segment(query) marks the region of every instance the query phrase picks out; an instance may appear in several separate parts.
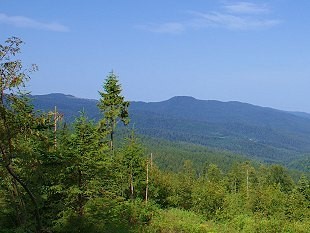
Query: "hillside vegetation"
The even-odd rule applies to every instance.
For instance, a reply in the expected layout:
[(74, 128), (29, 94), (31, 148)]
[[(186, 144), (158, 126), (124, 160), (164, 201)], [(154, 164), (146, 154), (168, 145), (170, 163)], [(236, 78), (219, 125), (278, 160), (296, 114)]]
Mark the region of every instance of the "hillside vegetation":
[[(293, 167), (307, 171), (310, 165), (306, 155), (310, 150), (310, 119), (295, 114), (269, 108), (265, 108), (248, 104), (237, 102), (230, 102), (208, 101), (198, 100), (191, 97), (175, 97), (166, 101), (153, 103), (135, 102), (131, 102), (129, 110), (131, 118), (130, 127), (134, 127), (138, 134), (155, 138), (159, 138), (177, 142), (185, 142), (202, 145), (245, 155), (252, 159), (258, 159), (265, 162), (272, 163), (280, 163), (288, 166), (294, 163)], [(69, 95), (57, 94), (48, 94), (50, 95), (32, 96), (35, 108), (47, 111), (57, 106), (58, 110), (64, 114), (67, 121), (72, 122), (79, 112), (83, 109), (88, 113), (90, 118), (98, 120), (100, 116), (96, 105), (97, 101), (77, 98)]]

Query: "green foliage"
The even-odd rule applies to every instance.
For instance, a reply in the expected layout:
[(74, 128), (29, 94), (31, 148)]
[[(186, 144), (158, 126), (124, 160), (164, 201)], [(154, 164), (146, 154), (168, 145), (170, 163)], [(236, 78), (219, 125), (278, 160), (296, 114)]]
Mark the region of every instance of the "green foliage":
[(98, 91), (101, 97), (98, 104), (99, 109), (103, 115), (103, 117), (100, 121), (100, 130), (105, 134), (110, 134), (110, 144), (113, 152), (113, 141), (114, 131), (118, 122), (121, 121), (126, 125), (129, 123), (129, 116), (128, 112), (129, 102), (124, 100), (124, 98), (121, 94), (122, 89), (120, 84), (118, 83), (118, 79), (116, 75), (112, 71), (107, 77), (103, 86), (103, 91)]
[[(182, 142), (202, 145), (239, 154), (246, 155), (248, 159), (258, 159), (263, 162), (284, 164), (290, 168), (301, 170), (305, 172), (309, 171), (309, 165), (310, 136), (310, 120), (303, 117), (298, 117), (291, 113), (235, 102), (203, 101), (187, 97), (177, 97), (170, 100), (156, 103), (131, 102), (129, 110), (131, 121), (131, 126), (134, 125), (137, 134), (154, 138), (167, 140), (178, 143)], [(91, 119), (100, 120), (102, 116), (96, 107), (98, 101), (94, 100), (74, 98), (73, 96), (58, 94), (50, 94), (42, 96), (34, 96), (34, 104), (37, 109), (48, 111), (56, 105), (60, 111), (64, 113), (68, 121), (73, 121), (78, 112), (84, 107)]]
[(162, 210), (157, 213), (153, 218), (150, 224), (146, 229), (145, 232), (156, 233), (154, 232), (173, 233), (177, 233), (181, 232), (188, 233), (194, 233), (207, 232), (208, 226), (202, 217), (192, 212), (184, 210), (176, 209), (170, 209), (166, 210)]
[(209, 181), (213, 183), (219, 183), (221, 181), (222, 177), (222, 173), (220, 169), (219, 169), (217, 165), (214, 164), (210, 164), (207, 169), (207, 177), (208, 181)]
[(297, 187), (298, 191), (303, 195), (305, 199), (310, 201), (310, 180), (303, 174), (300, 178), (298, 182)]
[(121, 86), (118, 82), (118, 78), (112, 71), (107, 77), (103, 86), (104, 91), (99, 93), (102, 97), (97, 105), (104, 115), (105, 121), (108, 131), (113, 130), (119, 118), (125, 125), (129, 123), (128, 112), (129, 101), (124, 101), (124, 97), (120, 95), (122, 90)]
[(119, 163), (121, 173), (120, 175), (122, 179), (120, 181), (123, 185), (124, 189), (122, 191), (127, 198), (135, 199), (133, 198), (138, 197), (143, 198), (145, 189), (145, 183), (146, 175), (145, 168), (146, 162), (144, 158), (144, 150), (142, 146), (138, 142), (136, 137), (133, 132), (130, 137), (125, 139), (125, 143), (116, 161)]
[(214, 182), (206, 181), (200, 181), (202, 182), (197, 182), (197, 183), (192, 192), (192, 198), (193, 202), (192, 207), (193, 210), (204, 215), (206, 219), (211, 219), (216, 217), (217, 213), (223, 209), (223, 204), (225, 195), (225, 191), (222, 185), (219, 184)]
[[(35, 65), (30, 69), (24, 69), (21, 61), (15, 58), (20, 51), (20, 47), (23, 42), (15, 36), (7, 40), (4, 45), (0, 45), (0, 143), (0, 161), (1, 185), (4, 185), (6, 192), (5, 198), (7, 203), (12, 206), (9, 213), (15, 217), (14, 221), (17, 226), (39, 232), (42, 230), (41, 217), (39, 210), (41, 202), (40, 195), (40, 183), (38, 174), (40, 163), (39, 148), (43, 143), (40, 142), (45, 138), (41, 131), (48, 128), (47, 119), (43, 116), (36, 114), (31, 106), (24, 90), (25, 83), (29, 80), (29, 73), (36, 70)], [(31, 213), (36, 217), (34, 218), (30, 217)], [(35, 222), (35, 230), (32, 223)]]
[(221, 223), (216, 226), (216, 230), (213, 232), (238, 233), (236, 232), (247, 233), (253, 233), (251, 232), (264, 233), (266, 232), (271, 233), (283, 232), (287, 233), (296, 232), (301, 233), (305, 233), (309, 231), (309, 224), (302, 222), (288, 222), (285, 220), (274, 218), (266, 218), (259, 216), (251, 216), (242, 214), (236, 216), (229, 222), (223, 224)]
[(304, 197), (302, 193), (296, 190), (295, 190), (289, 194), (286, 199), (285, 207), (285, 217), (291, 221), (302, 221), (310, 218), (310, 200)]
[(55, 232), (88, 232), (92, 233), (99, 232), (136, 232), (141, 230), (147, 225), (158, 210), (157, 206), (150, 202), (147, 204), (143, 201), (139, 199), (131, 200), (126, 200), (120, 197), (110, 197), (106, 196), (101, 198), (94, 198), (88, 201), (85, 207), (85, 216), (77, 216), (71, 213), (59, 220), (54, 228)]
[(222, 208), (221, 215), (218, 216), (218, 219), (220, 219), (225, 222), (231, 221), (235, 216), (244, 215), (251, 213), (247, 207), (246, 204), (246, 200), (243, 194), (241, 193), (231, 193), (228, 195), (226, 194), (223, 200), (223, 204)]
[(278, 165), (272, 165), (271, 168), (267, 178), (267, 182), (270, 184), (279, 185), (282, 191), (287, 192), (291, 191), (293, 186), (293, 182), (291, 178), (288, 174), (286, 170), (282, 166)]
[[(191, 161), (196, 174), (201, 176), (205, 174), (209, 164), (216, 164), (222, 172), (227, 172), (231, 168), (231, 164), (245, 161), (249, 160), (245, 157), (240, 155), (233, 154), (229, 152), (225, 151), (221, 151), (202, 146), (189, 143), (177, 142), (173, 142), (151, 138), (149, 137), (143, 137), (140, 135), (142, 143), (146, 146), (148, 153), (153, 153), (153, 158), (156, 163), (161, 170), (168, 171), (179, 172), (183, 167), (185, 160), (190, 160)], [(257, 164), (257, 162), (252, 161), (252, 163)]]
[(87, 120), (86, 114), (82, 112), (80, 117), (76, 119), (76, 121), (73, 125), (74, 131), (63, 143), (66, 150), (64, 150), (62, 155), (65, 159), (63, 162), (64, 167), (63, 180), (59, 180), (63, 186), (63, 191), (66, 198), (67, 207), (71, 210), (73, 209), (79, 216), (83, 216), (84, 212), (84, 205), (88, 199), (97, 195), (100, 193), (100, 186), (105, 183), (99, 178), (103, 174), (103, 170), (107, 162), (102, 152), (102, 148), (99, 142), (99, 137), (94, 123)]
[(149, 192), (149, 196), (152, 200), (163, 208), (166, 208), (170, 206), (176, 206), (177, 204), (176, 198), (173, 198), (173, 193), (175, 192), (175, 188), (177, 185), (178, 178), (177, 180), (175, 173), (170, 173), (164, 172), (160, 170), (153, 164), (151, 169), (150, 170)]

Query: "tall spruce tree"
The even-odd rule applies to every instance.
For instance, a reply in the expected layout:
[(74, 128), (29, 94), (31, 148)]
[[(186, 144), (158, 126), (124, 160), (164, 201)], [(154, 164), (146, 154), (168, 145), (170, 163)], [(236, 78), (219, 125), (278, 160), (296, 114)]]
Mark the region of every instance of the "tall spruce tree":
[(120, 83), (119, 85), (118, 77), (111, 71), (107, 77), (103, 85), (103, 91), (98, 91), (101, 97), (99, 101), (98, 106), (100, 110), (103, 114), (103, 118), (100, 122), (100, 127), (101, 131), (110, 135), (110, 147), (113, 154), (114, 152), (114, 136), (116, 125), (121, 121), (126, 126), (129, 122), (129, 116), (128, 112), (129, 102), (124, 100), (124, 96), (121, 95), (122, 89)]

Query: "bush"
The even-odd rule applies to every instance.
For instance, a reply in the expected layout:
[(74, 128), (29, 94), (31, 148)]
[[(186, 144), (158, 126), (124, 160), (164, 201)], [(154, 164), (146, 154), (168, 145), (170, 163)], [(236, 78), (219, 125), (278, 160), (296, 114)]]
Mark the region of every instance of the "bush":
[(150, 223), (150, 225), (144, 229), (144, 232), (148, 232), (153, 233), (157, 232), (164, 233), (178, 233), (182, 232), (191, 233), (210, 232), (212, 227), (207, 224), (202, 216), (198, 215), (193, 212), (188, 211), (179, 209), (170, 209), (168, 210), (160, 210), (156, 216), (154, 216)]

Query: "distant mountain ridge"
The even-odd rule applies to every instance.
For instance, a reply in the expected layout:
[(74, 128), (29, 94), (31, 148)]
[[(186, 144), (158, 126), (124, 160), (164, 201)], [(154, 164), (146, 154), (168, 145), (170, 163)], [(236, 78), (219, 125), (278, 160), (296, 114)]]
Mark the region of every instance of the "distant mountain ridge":
[[(231, 151), (243, 154), (270, 162), (289, 162), (301, 155), (310, 153), (310, 118), (300, 113), (283, 111), (234, 101), (228, 102), (224, 102), (213, 100), (198, 100), (192, 97), (182, 96), (178, 96), (162, 102), (131, 102), (130, 109), (131, 124), (133, 125), (138, 133), (152, 137), (165, 139), (173, 141), (183, 141)], [(99, 119), (100, 115), (96, 105), (97, 101), (95, 100), (77, 98), (70, 95), (58, 94), (50, 94), (48, 95), (39, 95), (33, 96), (33, 101), (35, 108), (47, 111), (53, 109), (56, 104), (59, 111), (64, 113), (66, 119), (72, 121), (74, 117), (79, 115), (79, 111), (84, 110), (90, 118)]]
[(297, 116), (303, 117), (309, 119), (310, 119), (310, 114), (305, 112), (298, 112), (294, 111), (292, 112), (288, 112)]
[(85, 99), (72, 96), (74, 95), (70, 95), (59, 93), (51, 93), (53, 94), (39, 95), (32, 95), (31, 98), (34, 105), (35, 109), (39, 110), (46, 111), (54, 110), (55, 105), (58, 111), (64, 114), (66, 121), (72, 122), (75, 118), (75, 117), (79, 116), (79, 112), (85, 111), (91, 119), (99, 119), (99, 112), (97, 106), (97, 100), (91, 99)]

